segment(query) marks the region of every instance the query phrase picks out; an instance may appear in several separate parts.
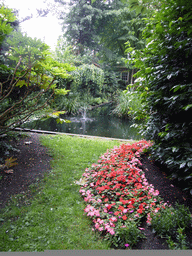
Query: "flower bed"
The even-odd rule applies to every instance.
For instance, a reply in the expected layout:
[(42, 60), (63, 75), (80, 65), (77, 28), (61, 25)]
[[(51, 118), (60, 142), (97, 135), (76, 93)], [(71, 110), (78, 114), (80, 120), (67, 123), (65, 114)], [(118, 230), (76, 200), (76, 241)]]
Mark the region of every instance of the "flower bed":
[(89, 217), (93, 220), (94, 226), (93, 230), (97, 230), (102, 233), (103, 236), (111, 242), (112, 246), (119, 248), (130, 248), (137, 243), (140, 238), (144, 238), (144, 235), (142, 234), (140, 224), (145, 219), (149, 226), (151, 223), (151, 213), (157, 213), (160, 209), (164, 209), (166, 205), (159, 197), (159, 191), (154, 189), (153, 185), (149, 184), (142, 169), (140, 169), (141, 165), (139, 158), (142, 152), (147, 148), (152, 145), (151, 143), (143, 140), (130, 145), (131, 144), (123, 144), (118, 147), (114, 147), (111, 151), (107, 151), (104, 155), (100, 157), (97, 164), (93, 164), (91, 168), (87, 168), (83, 175), (86, 182), (81, 188), (79, 192), (81, 193), (87, 205), (84, 210)]

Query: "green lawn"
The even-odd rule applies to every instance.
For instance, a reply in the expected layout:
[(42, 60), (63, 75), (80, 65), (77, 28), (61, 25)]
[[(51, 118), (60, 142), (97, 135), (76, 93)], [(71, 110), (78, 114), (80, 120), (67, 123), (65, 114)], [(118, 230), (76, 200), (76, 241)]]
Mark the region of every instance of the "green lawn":
[(0, 251), (42, 251), (46, 250), (85, 249), (93, 250), (98, 249), (110, 249), (109, 244), (98, 235), (93, 232), (91, 227), (92, 223), (84, 214), (85, 204), (79, 193), (80, 186), (75, 184), (75, 181), (80, 179), (85, 169), (90, 166), (98, 160), (99, 156), (106, 152), (106, 150), (123, 143), (118, 141), (72, 137), (64, 135), (58, 136), (53, 136), (41, 136), (41, 143), (49, 149), (49, 152), (53, 159), (51, 163), (52, 169), (50, 173), (45, 175), (43, 180), (30, 186), (30, 190), (33, 195), (32, 199), (28, 199), (27, 195), (16, 195), (13, 199), (0, 213), (1, 228), (0, 231)]

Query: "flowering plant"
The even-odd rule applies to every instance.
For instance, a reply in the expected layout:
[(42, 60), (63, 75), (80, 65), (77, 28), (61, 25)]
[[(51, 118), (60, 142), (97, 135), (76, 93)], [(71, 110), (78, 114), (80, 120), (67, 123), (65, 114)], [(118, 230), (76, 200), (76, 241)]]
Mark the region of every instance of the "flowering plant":
[(79, 192), (81, 193), (87, 205), (84, 210), (89, 217), (93, 219), (94, 226), (93, 230), (98, 230), (104, 235), (106, 239), (110, 240), (113, 246), (123, 248), (131, 248), (131, 246), (137, 243), (138, 239), (142, 237), (140, 223), (145, 218), (149, 226), (151, 223), (151, 214), (156, 213), (161, 209), (165, 208), (166, 204), (158, 197), (159, 191), (154, 189), (153, 185), (148, 183), (144, 173), (141, 168), (141, 163), (139, 159), (142, 152), (151, 145), (151, 143), (143, 140), (132, 144), (122, 144), (118, 147), (115, 147), (100, 157), (97, 164), (92, 164), (92, 167), (86, 169), (83, 175), (86, 180), (85, 184), (81, 187)]

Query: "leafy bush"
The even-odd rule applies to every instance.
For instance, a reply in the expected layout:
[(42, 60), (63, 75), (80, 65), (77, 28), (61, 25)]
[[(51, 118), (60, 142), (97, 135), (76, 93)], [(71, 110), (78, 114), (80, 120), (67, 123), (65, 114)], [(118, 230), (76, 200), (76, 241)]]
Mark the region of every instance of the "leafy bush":
[(69, 114), (74, 114), (78, 112), (81, 106), (81, 102), (80, 95), (77, 93), (69, 93), (66, 97), (61, 95), (62, 96), (59, 96), (55, 99), (54, 104), (53, 106), (60, 110), (68, 111), (66, 112)]
[(107, 95), (105, 96), (110, 95), (109, 97), (114, 95), (119, 88), (119, 85), (118, 80), (119, 80), (116, 73), (110, 70), (110, 72), (106, 70), (104, 70), (104, 83), (102, 89), (102, 94)]
[(134, 92), (121, 92), (119, 96), (117, 96), (117, 105), (113, 112), (115, 114), (119, 116), (120, 117), (129, 118), (127, 117), (134, 118), (140, 116), (140, 118), (142, 118), (144, 109), (143, 108), (144, 104), (141, 101), (140, 93), (136, 91)]
[(137, 74), (141, 81), (138, 85), (143, 91), (144, 100), (147, 102), (148, 118), (145, 128), (145, 138), (155, 142), (152, 148), (152, 157), (167, 165), (170, 170), (170, 176), (176, 179), (187, 189), (192, 193), (192, 151), (191, 147), (192, 141), (192, 124), (191, 120), (192, 112), (192, 68), (191, 64), (192, 52), (192, 30), (191, 26), (192, 16), (192, 2), (188, 0), (168, 0), (162, 4), (161, 10), (154, 15), (148, 22), (147, 26), (143, 35), (147, 41), (147, 47), (142, 51), (135, 51), (131, 48), (128, 49), (132, 54), (136, 66), (139, 70)]
[(151, 223), (152, 227), (155, 231), (158, 234), (167, 238), (168, 239), (168, 243), (172, 250), (173, 249), (177, 248), (180, 249), (187, 249), (186, 244), (187, 246), (186, 240), (185, 229), (190, 229), (192, 224), (191, 219), (191, 214), (188, 208), (184, 207), (183, 205), (179, 205), (177, 204), (175, 209), (171, 206), (164, 209), (162, 209), (157, 213), (153, 213), (151, 216), (152, 220)]
[(128, 225), (125, 226), (121, 224), (116, 226), (116, 232), (115, 236), (106, 235), (106, 237), (105, 239), (110, 241), (114, 248), (123, 249), (126, 247), (130, 247), (130, 248), (137, 243), (140, 239), (145, 238), (145, 236), (137, 226), (135, 222), (133, 221), (130, 222), (126, 224)]

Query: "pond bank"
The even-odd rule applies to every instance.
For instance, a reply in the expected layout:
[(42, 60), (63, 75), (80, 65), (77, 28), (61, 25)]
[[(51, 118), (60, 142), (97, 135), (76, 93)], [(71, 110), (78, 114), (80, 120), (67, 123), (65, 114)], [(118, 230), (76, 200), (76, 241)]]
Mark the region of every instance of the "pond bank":
[(39, 130), (23, 128), (17, 128), (13, 129), (13, 130), (21, 132), (25, 132), (36, 133), (42, 134), (59, 135), (65, 135), (81, 137), (85, 138), (94, 139), (100, 139), (113, 140), (129, 142), (133, 142), (136, 140), (128, 139), (122, 139), (116, 138), (104, 137), (88, 135), (79, 134), (65, 133), (49, 131)]

